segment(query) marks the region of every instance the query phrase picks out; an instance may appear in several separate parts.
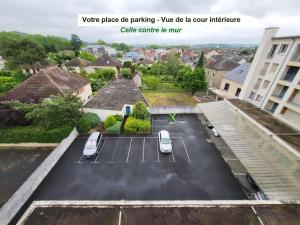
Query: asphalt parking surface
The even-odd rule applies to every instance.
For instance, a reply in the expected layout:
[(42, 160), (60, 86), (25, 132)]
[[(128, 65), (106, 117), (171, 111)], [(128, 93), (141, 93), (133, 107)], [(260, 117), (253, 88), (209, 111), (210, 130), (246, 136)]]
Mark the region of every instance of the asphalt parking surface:
[[(214, 145), (210, 142), (204, 127), (195, 115), (178, 115), (175, 125), (169, 125), (166, 115), (154, 115), (153, 120), (153, 134), (143, 136), (107, 136), (96, 158), (86, 161), (82, 156), (82, 151), (87, 137), (80, 137), (76, 139), (54, 168), (42, 183), (34, 195), (33, 200), (119, 200), (123, 199), (130, 200), (228, 200), (247, 199), (240, 185)], [(159, 152), (157, 134), (162, 129), (168, 130), (171, 136), (173, 148), (173, 154), (163, 154)]]

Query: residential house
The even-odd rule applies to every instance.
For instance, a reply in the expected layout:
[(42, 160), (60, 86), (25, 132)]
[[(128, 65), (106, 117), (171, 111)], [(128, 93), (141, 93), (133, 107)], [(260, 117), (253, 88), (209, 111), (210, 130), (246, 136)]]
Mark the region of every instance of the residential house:
[(132, 51), (127, 53), (122, 57), (127, 59), (129, 59), (125, 61), (137, 62), (139, 60), (140, 56), (137, 52)]
[(92, 62), (86, 60), (79, 57), (76, 57), (69, 61), (64, 64), (64, 67), (69, 71), (73, 71), (79, 73), (81, 68), (84, 69), (92, 64)]
[(220, 55), (216, 50), (212, 50), (208, 52), (209, 53), (204, 54), (204, 58), (207, 60), (210, 60), (212, 57)]
[(56, 66), (52, 66), (44, 69), (41, 69), (35, 74), (5, 94), (0, 97), (0, 101), (10, 101), (15, 100), (26, 103), (37, 103), (46, 98), (48, 98), (53, 95), (63, 95), (72, 94), (80, 97), (83, 103), (87, 102), (91, 98), (92, 94), (91, 86), (89, 80), (86, 79), (75, 73), (72, 73), (59, 68)]
[(219, 55), (215, 55), (210, 58), (205, 64), (205, 69), (206, 75), (208, 82), (208, 86), (210, 87), (214, 87), (218, 89), (220, 88), (220, 85), (223, 78), (225, 74), (226, 73), (230, 71), (239, 65), (237, 62), (232, 59), (225, 56)]
[(84, 112), (89, 112), (96, 113), (103, 122), (109, 115), (121, 114), (122, 116), (131, 114), (133, 109), (134, 104), (138, 101), (143, 101), (146, 105), (147, 103), (143, 96), (141, 92), (135, 83), (135, 79), (133, 80), (120, 78), (122, 79), (115, 79), (110, 82), (105, 86), (89, 101), (85, 104), (83, 108)]
[(110, 68), (115, 70), (118, 75), (120, 72), (120, 68), (122, 67), (122, 63), (118, 60), (112, 57), (105, 54), (96, 59), (96, 61), (86, 68), (87, 72), (93, 72), (98, 69)]
[(5, 64), (5, 60), (0, 56), (0, 70), (4, 69), (5, 65), (3, 64)]
[(218, 94), (224, 98), (238, 98), (241, 92), (243, 84), (245, 80), (251, 65), (250, 63), (245, 63), (238, 66), (232, 70), (224, 74), (224, 78), (223, 78), (221, 83), (219, 92)]
[(263, 35), (243, 86), (240, 98), (249, 102), (260, 108), (264, 109), (275, 117), (298, 129), (300, 128), (300, 36), (276, 37), (279, 28), (270, 27), (266, 29)]
[(110, 56), (115, 56), (117, 51), (113, 48), (109, 46), (101, 45), (88, 45), (83, 48), (82, 47), (82, 51), (86, 51), (92, 54), (97, 57), (102, 56), (100, 55), (106, 54)]

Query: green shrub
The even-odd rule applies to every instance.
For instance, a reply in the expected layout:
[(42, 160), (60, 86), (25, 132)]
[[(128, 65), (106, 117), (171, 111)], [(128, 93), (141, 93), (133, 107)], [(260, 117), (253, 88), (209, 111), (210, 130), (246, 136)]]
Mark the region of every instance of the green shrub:
[(127, 134), (139, 134), (150, 133), (151, 127), (151, 121), (149, 120), (143, 120), (137, 119), (133, 117), (129, 117), (126, 122), (124, 128), (124, 132)]
[(149, 117), (149, 113), (147, 107), (144, 102), (138, 102), (134, 105), (132, 114), (133, 116), (134, 117), (138, 119), (142, 119), (141, 120), (145, 119)]
[(128, 79), (132, 79), (132, 72), (130, 68), (122, 68), (120, 74), (121, 72), (121, 76), (123, 76), (123, 77)]
[(84, 134), (89, 132), (91, 128), (91, 125), (89, 120), (87, 120), (89, 119), (83, 116), (79, 121), (76, 127), (79, 133)]
[(154, 90), (155, 90), (159, 87), (160, 79), (155, 77), (149, 76), (151, 77), (148, 77), (144, 78), (145, 86), (146, 84), (147, 89)]
[(123, 120), (123, 116), (118, 114), (114, 115), (114, 116), (116, 120), (117, 121), (122, 122)]
[(116, 121), (116, 123), (112, 126), (108, 127), (105, 132), (108, 134), (120, 134), (121, 126), (122, 122), (118, 121)]
[(116, 118), (112, 115), (111, 115), (107, 117), (104, 123), (104, 125), (105, 129), (106, 129), (112, 126), (116, 123)]
[(34, 126), (15, 126), (13, 127), (0, 127), (0, 143), (24, 143), (28, 142), (49, 143), (57, 143), (61, 141), (63, 139), (68, 136), (73, 129), (74, 128), (70, 126), (66, 126), (53, 129), (49, 130), (46, 130), (42, 128)]
[(83, 117), (85, 117), (89, 120), (91, 128), (97, 128), (95, 127), (99, 126), (100, 122), (100, 119), (98, 115), (94, 113), (93, 113), (88, 112), (84, 114)]

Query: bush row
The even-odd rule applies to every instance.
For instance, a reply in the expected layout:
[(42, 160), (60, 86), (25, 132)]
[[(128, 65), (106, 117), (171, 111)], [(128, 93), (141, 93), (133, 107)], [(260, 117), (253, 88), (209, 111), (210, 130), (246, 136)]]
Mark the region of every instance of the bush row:
[(150, 133), (151, 129), (151, 121), (147, 119), (145, 120), (137, 119), (133, 117), (128, 117), (128, 118), (124, 127), (124, 132), (127, 134), (141, 134)]
[(57, 143), (68, 136), (72, 130), (74, 128), (70, 126), (67, 126), (56, 128), (50, 130), (46, 130), (42, 128), (34, 126), (15, 126), (13, 127), (0, 127), (0, 143), (24, 143), (28, 142), (49, 143)]

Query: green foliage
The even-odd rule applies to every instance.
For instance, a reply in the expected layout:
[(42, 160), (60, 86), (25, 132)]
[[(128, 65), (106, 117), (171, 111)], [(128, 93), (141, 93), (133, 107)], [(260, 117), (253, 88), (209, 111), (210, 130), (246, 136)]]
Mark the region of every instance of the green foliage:
[(117, 57), (115, 58), (122, 58), (122, 56), (123, 56), (121, 52), (118, 51), (115, 56)]
[(104, 123), (104, 128), (106, 129), (112, 126), (116, 123), (116, 118), (112, 115), (111, 115), (107, 117)]
[(14, 70), (10, 71), (4, 70), (0, 70), (0, 94), (4, 93), (9, 90), (13, 88), (17, 85), (23, 81), (28, 77), (26, 76), (25, 76), (21, 70)]
[(130, 51), (131, 48), (132, 47), (123, 43), (112, 43), (111, 47), (115, 48), (117, 51), (128, 52)]
[(106, 45), (106, 42), (103, 40), (99, 39), (99, 41), (98, 39), (96, 43), (99, 45)]
[(118, 121), (116, 121), (114, 125), (107, 128), (106, 128), (105, 132), (108, 134), (120, 134), (121, 126), (122, 122)]
[(207, 82), (206, 80), (204, 68), (203, 67), (201, 68), (196, 68), (194, 71), (190, 71), (186, 70), (186, 71), (183, 75), (183, 79), (181, 83), (183, 87), (187, 90), (192, 91), (190, 92), (194, 93), (197, 91), (203, 91), (207, 89)]
[(95, 70), (97, 71), (93, 74), (91, 74), (92, 77), (98, 79), (110, 80), (115, 76), (116, 72), (114, 69), (109, 69), (109, 68), (107, 69), (101, 69)]
[(79, 36), (75, 34), (71, 34), (71, 39), (70, 43), (72, 48), (75, 52), (78, 52), (80, 50), (81, 46), (83, 43), (79, 37)]
[(123, 64), (123, 68), (130, 68), (132, 64), (131, 61), (125, 61)]
[(176, 81), (179, 83), (184, 82), (185, 79), (190, 76), (192, 72), (192, 68), (190, 66), (186, 66), (186, 65), (184, 66), (180, 69), (178, 71), (176, 77)]
[(96, 61), (96, 57), (92, 54), (88, 52), (84, 51), (83, 51), (79, 53), (79, 57), (86, 60), (91, 62), (95, 62)]
[(0, 55), (8, 61), (6, 65), (9, 69), (14, 69), (23, 64), (32, 65), (37, 62), (39, 62), (42, 64), (45, 62), (46, 56), (44, 48), (35, 42), (24, 38), (25, 39), (15, 40), (16, 41), (10, 40), (0, 40)]
[(39, 105), (37, 104), (32, 104), (22, 103), (18, 101), (11, 101), (7, 103), (9, 104), (7, 105), (9, 105), (14, 109), (18, 111), (24, 112), (26, 114), (31, 112), (35, 109), (39, 107)]
[(159, 76), (165, 74), (166, 72), (166, 66), (164, 64), (160, 63), (156, 63), (152, 65), (150, 70), (149, 73), (155, 75), (155, 76)]
[(165, 63), (166, 73), (172, 75), (174, 78), (176, 75), (176, 74), (180, 67), (181, 62), (179, 58), (176, 54), (170, 54), (168, 55), (166, 60), (168, 60)]
[(149, 120), (143, 120), (132, 117), (128, 117), (128, 118), (126, 121), (124, 128), (124, 132), (127, 134), (141, 134), (150, 133), (151, 129), (151, 121)]
[(53, 96), (49, 99), (44, 100), (36, 107), (30, 112), (26, 114), (27, 118), (32, 120), (36, 124), (44, 128), (49, 129), (58, 127), (68, 125), (74, 126), (80, 118), (81, 118), (82, 114), (81, 110), (82, 104), (81, 100), (77, 97), (73, 95), (68, 95), (66, 96)]
[(122, 68), (120, 72), (123, 77), (128, 79), (132, 79), (132, 72), (130, 68)]
[(133, 109), (132, 116), (136, 118), (137, 119), (141, 119), (143, 120), (149, 117), (149, 113), (147, 107), (144, 102), (138, 102), (134, 105)]
[(160, 81), (161, 80), (155, 77), (150, 76), (148, 77), (144, 77), (143, 80), (144, 84), (145, 84), (147, 89), (151, 90), (155, 90), (159, 87)]
[(23, 143), (28, 142), (49, 143), (57, 143), (69, 135), (73, 128), (72, 126), (67, 126), (59, 127), (54, 129), (46, 130), (46, 129), (34, 126), (14, 126), (12, 127), (0, 127), (0, 142), (3, 143)]
[(199, 68), (204, 67), (204, 52), (202, 51), (196, 66), (196, 68)]
[(123, 116), (118, 114), (114, 115), (114, 116), (116, 120), (117, 121), (122, 122), (123, 120)]
[(97, 114), (93, 113), (85, 113), (80, 119), (76, 126), (79, 133), (83, 133), (81, 134), (88, 133), (92, 128), (96, 128), (100, 123), (100, 119)]

